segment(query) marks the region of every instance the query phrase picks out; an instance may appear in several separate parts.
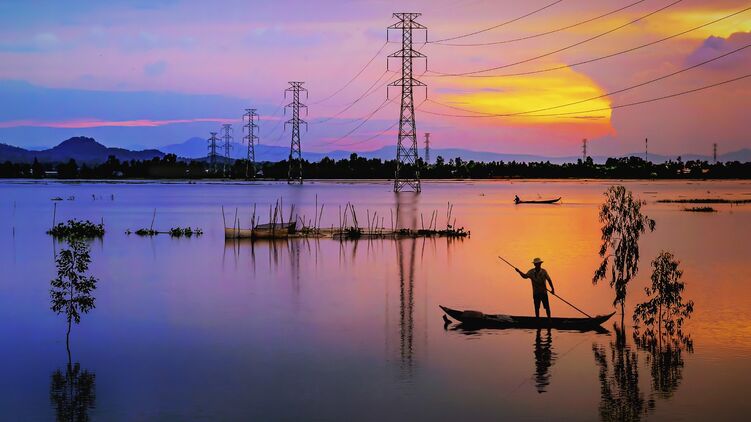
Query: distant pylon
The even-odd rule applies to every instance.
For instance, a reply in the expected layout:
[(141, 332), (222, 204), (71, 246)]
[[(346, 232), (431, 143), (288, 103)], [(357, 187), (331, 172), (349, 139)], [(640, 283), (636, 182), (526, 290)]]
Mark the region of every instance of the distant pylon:
[(648, 138), (645, 138), (645, 161), (647, 162), (649, 161), (648, 150)]
[(307, 122), (300, 118), (300, 108), (305, 108), (307, 115), (307, 106), (300, 102), (300, 93), (305, 92), (307, 99), (307, 89), (302, 87), (304, 82), (290, 81), (290, 86), (286, 89), (284, 94), (286, 99), (287, 92), (292, 92), (292, 103), (285, 105), (285, 114), (287, 107), (292, 107), (292, 117), (285, 122), (285, 129), (287, 124), (291, 124), (292, 128), (288, 172), (288, 183), (303, 183), (302, 164), (300, 133), (300, 123), (305, 124), (307, 131)]
[(233, 137), (232, 134), (233, 130), (231, 124), (223, 124), (222, 127), (223, 151), (224, 153), (224, 169), (223, 167), (224, 176), (227, 177), (228, 175), (228, 170), (230, 170), (230, 152), (232, 148), (232, 141)]
[(243, 116), (243, 122), (248, 121), (243, 125), (244, 130), (247, 130), (247, 134), (243, 138), (247, 143), (247, 157), (245, 178), (248, 180), (254, 180), (256, 175), (255, 150), (255, 145), (258, 141), (258, 137), (256, 134), (258, 127), (257, 121), (259, 117), (254, 107), (249, 109), (245, 109), (246, 112)]
[(587, 154), (587, 140), (585, 137), (582, 141), (582, 162), (584, 163), (586, 162)]
[(425, 132), (424, 137), (425, 135), (425, 163), (426, 165), (430, 164), (430, 134), (429, 132)]
[(210, 169), (212, 172), (216, 172), (217, 152), (217, 132), (210, 132), (210, 137), (208, 140), (209, 143), (208, 148), (209, 150), (208, 157)]
[(422, 14), (418, 13), (394, 13), (393, 17), (400, 20), (387, 28), (387, 43), (389, 30), (400, 29), (402, 34), (402, 46), (400, 50), (390, 55), (389, 58), (401, 58), (402, 65), (401, 77), (388, 85), (401, 87), (401, 106), (397, 147), (396, 167), (394, 183), (394, 192), (401, 192), (405, 187), (419, 193), (421, 189), (418, 161), (414, 102), (413, 97), (413, 87), (427, 85), (413, 78), (412, 58), (425, 58), (427, 56), (412, 48), (413, 30), (426, 30), (428, 28), (414, 21)]
[(717, 161), (717, 148), (718, 144), (716, 143), (714, 143), (713, 146), (713, 161), (716, 165)]

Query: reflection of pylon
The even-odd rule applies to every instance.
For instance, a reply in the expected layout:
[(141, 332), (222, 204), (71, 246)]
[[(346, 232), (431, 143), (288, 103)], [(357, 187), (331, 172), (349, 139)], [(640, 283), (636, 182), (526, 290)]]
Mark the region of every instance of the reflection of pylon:
[(421, 14), (417, 13), (394, 13), (393, 17), (400, 20), (387, 28), (387, 43), (388, 41), (388, 30), (400, 29), (402, 33), (402, 48), (388, 57), (391, 58), (401, 58), (402, 66), (401, 78), (388, 85), (401, 87), (401, 108), (397, 146), (396, 169), (394, 183), (394, 191), (399, 192), (406, 188), (417, 192), (421, 190), (417, 148), (415, 114), (413, 96), (413, 86), (426, 86), (425, 84), (413, 78), (413, 71), (412, 58), (425, 58), (425, 55), (413, 49), (413, 30), (427, 30), (427, 28), (415, 21)]
[(216, 172), (217, 152), (217, 132), (210, 132), (210, 137), (208, 140), (209, 144), (208, 147), (209, 151), (208, 156), (210, 170), (215, 173)]
[(231, 143), (233, 138), (232, 133), (232, 124), (223, 124), (222, 127), (223, 151), (224, 153), (224, 165), (223, 169), (224, 177), (228, 177), (228, 172), (230, 168), (231, 163), (230, 152), (232, 148), (232, 144)]
[(430, 134), (429, 132), (425, 132), (424, 137), (425, 135), (425, 163), (426, 165), (430, 164)]
[(248, 121), (243, 127), (247, 132), (243, 139), (247, 141), (247, 153), (246, 172), (245, 176), (246, 180), (254, 180), (256, 175), (255, 156), (255, 145), (258, 141), (258, 137), (256, 134), (258, 127), (257, 121), (259, 116), (254, 108), (246, 109), (246, 112), (243, 116), (243, 121)]
[[(400, 348), (401, 368), (404, 375), (409, 377), (412, 375), (414, 351), (413, 345), (414, 341), (414, 285), (415, 267), (416, 241), (414, 238), (410, 240), (399, 240), (397, 246), (397, 258), (399, 269), (400, 293)], [(405, 262), (403, 244), (408, 241), (411, 242), (410, 251), (408, 262)]]
[(307, 124), (304, 120), (300, 119), (300, 108), (305, 108), (307, 113), (307, 106), (300, 102), (300, 93), (305, 92), (307, 99), (307, 89), (302, 87), (304, 82), (300, 82), (290, 81), (290, 87), (285, 90), (285, 99), (288, 91), (292, 93), (292, 102), (285, 107), (285, 112), (287, 107), (292, 107), (292, 118), (285, 122), (285, 129), (287, 124), (292, 124), (291, 144), (290, 148), (288, 174), (288, 183), (303, 183), (301, 147), (300, 136), (300, 123), (305, 124), (307, 130)]

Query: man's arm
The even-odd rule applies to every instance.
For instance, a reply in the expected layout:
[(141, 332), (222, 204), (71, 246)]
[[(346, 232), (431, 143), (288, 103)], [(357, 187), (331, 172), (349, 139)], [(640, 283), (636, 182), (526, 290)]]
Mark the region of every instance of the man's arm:
[(552, 280), (546, 270), (546, 279), (549, 284), (551, 289), (550, 292), (553, 294), (555, 294), (555, 291)]
[(529, 278), (529, 276), (517, 268), (515, 268), (518, 273), (522, 278), (527, 279)]

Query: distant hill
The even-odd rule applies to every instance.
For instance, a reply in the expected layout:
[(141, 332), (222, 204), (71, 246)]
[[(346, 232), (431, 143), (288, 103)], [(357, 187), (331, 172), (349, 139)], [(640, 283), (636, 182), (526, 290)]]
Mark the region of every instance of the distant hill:
[(35, 158), (41, 162), (66, 162), (72, 159), (79, 163), (95, 164), (105, 162), (111, 154), (122, 161), (137, 160), (149, 160), (155, 157), (164, 157), (164, 153), (155, 149), (136, 151), (120, 148), (113, 148), (107, 147), (97, 142), (93, 138), (83, 137), (73, 137), (52, 148), (37, 151), (29, 150), (5, 144), (0, 144), (0, 162), (8, 161), (19, 162), (32, 162)]
[[(31, 162), (36, 158), (41, 162), (65, 162), (72, 158), (81, 163), (93, 164), (104, 162), (112, 154), (121, 161), (132, 160), (149, 160), (155, 157), (162, 157), (169, 152), (185, 159), (205, 159), (208, 152), (208, 144), (205, 138), (193, 137), (181, 143), (166, 145), (159, 149), (148, 149), (137, 151), (121, 148), (109, 148), (88, 137), (73, 137), (52, 148), (37, 150), (31, 150), (0, 143), (0, 162), (8, 161), (17, 162)], [(581, 157), (577, 156), (549, 157), (527, 154), (510, 154), (471, 150), (459, 148), (431, 148), (431, 158), (433, 163), (439, 155), (447, 161), (460, 156), (465, 161), (473, 160), (478, 161), (530, 162), (549, 161), (555, 164), (575, 162)], [(289, 154), (289, 146), (261, 144), (256, 146), (256, 160), (275, 162), (286, 160)], [(318, 161), (325, 157), (338, 160), (349, 158), (351, 151), (337, 150), (326, 152), (312, 152), (305, 149), (303, 144), (303, 158), (310, 161)], [(386, 146), (372, 151), (357, 152), (358, 156), (386, 160), (395, 159), (395, 146)], [(746, 148), (717, 156), (720, 161), (730, 161), (751, 162), (751, 149)], [(247, 146), (233, 142), (230, 156), (234, 159), (241, 159), (246, 157)], [(656, 164), (671, 160), (676, 160), (677, 156), (650, 154), (649, 159)], [(682, 161), (697, 160), (711, 161), (711, 157), (692, 154), (681, 155)], [(593, 162), (601, 164), (607, 160), (607, 156), (592, 156)], [(644, 157), (644, 152), (621, 155)], [(424, 151), (420, 148), (421, 157)]]

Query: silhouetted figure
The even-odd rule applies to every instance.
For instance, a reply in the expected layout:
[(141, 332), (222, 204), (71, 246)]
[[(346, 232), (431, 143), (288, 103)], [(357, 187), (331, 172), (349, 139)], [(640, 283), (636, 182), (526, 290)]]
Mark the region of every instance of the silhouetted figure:
[(534, 353), (535, 357), (535, 373), (534, 375), (535, 383), (538, 393), (542, 393), (546, 391), (546, 387), (550, 384), (550, 375), (549, 370), (553, 363), (554, 359), (554, 353), (552, 349), (552, 339), (551, 330), (547, 329), (545, 338), (542, 337), (540, 328), (536, 332)]
[(551, 314), (547, 292), (546, 282), (550, 284), (550, 292), (555, 294), (554, 287), (551, 279), (546, 270), (541, 267), (543, 261), (539, 258), (535, 258), (533, 261), (534, 267), (526, 273), (524, 273), (517, 268), (516, 270), (522, 278), (530, 279), (533, 291), (533, 297), (535, 312), (535, 316), (539, 318), (539, 309), (541, 302), (544, 307), (548, 318), (550, 318)]
[(514, 203), (517, 204), (519, 204), (521, 201), (519, 197), (517, 196), (519, 195), (515, 195), (514, 199)]

